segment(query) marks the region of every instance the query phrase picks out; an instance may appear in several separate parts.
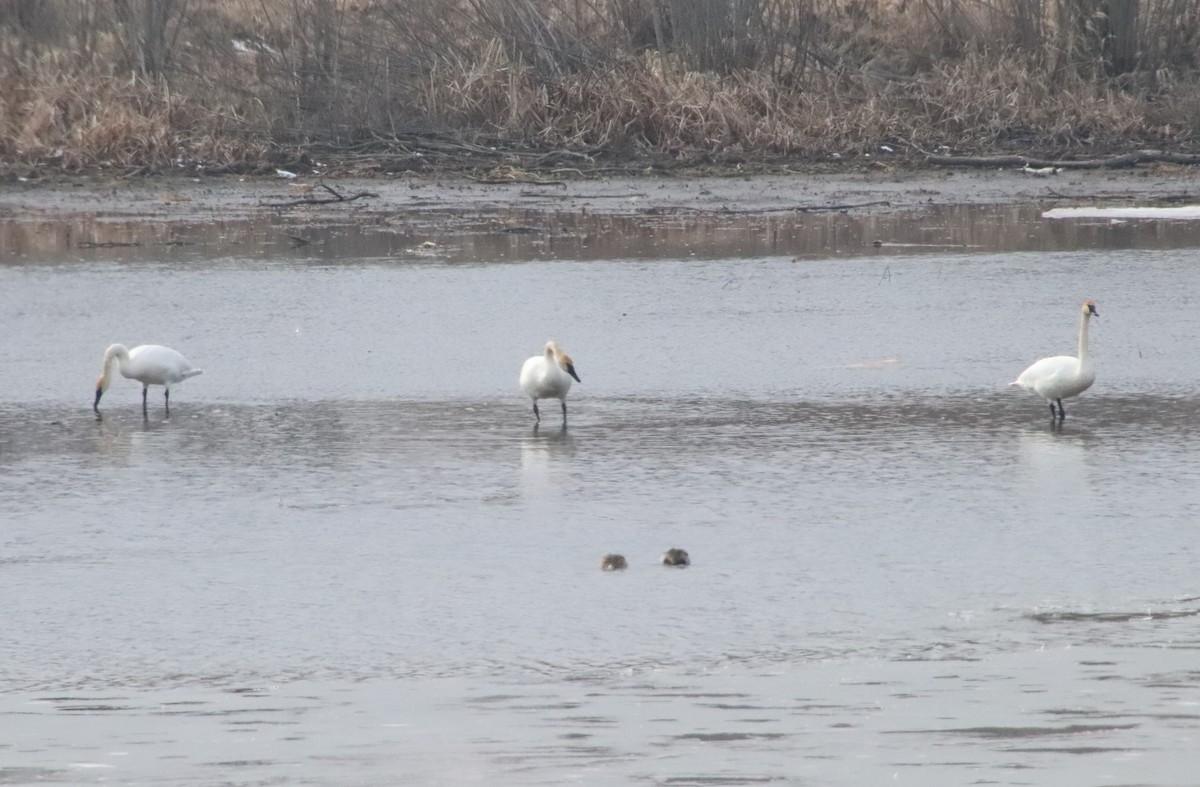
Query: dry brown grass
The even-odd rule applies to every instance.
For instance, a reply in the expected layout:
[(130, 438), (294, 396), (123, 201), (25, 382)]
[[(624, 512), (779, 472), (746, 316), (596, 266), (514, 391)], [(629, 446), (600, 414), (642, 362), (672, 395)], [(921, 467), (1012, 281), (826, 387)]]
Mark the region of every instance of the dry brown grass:
[[(10, 168), (161, 170), (180, 167), (254, 170), (303, 161), (315, 150), (351, 155), (366, 150), (420, 149), (423, 139), (471, 141), (542, 151), (566, 149), (616, 157), (647, 153), (689, 160), (743, 160), (767, 157), (865, 154), (885, 143), (903, 153), (948, 148), (969, 152), (1010, 149), (1067, 154), (1147, 145), (1188, 146), (1200, 115), (1200, 81), (1194, 76), (1200, 43), (1200, 0), (1143, 0), (1136, 29), (1120, 30), (1096, 14), (1097, 0), (667, 0), (97, 0), (0, 0), (0, 163)], [(1111, 51), (1114, 38), (1135, 33), (1141, 43), (1136, 67), (1116, 67)]]
[(761, 73), (749, 71), (725, 75), (697, 72), (656, 54), (645, 54), (605, 73), (564, 78), (551, 86), (539, 85), (502, 62), (443, 75), (425, 97), (429, 104), (463, 113), (443, 115), (448, 124), (486, 127), (492, 133), (540, 146), (624, 150), (633, 148), (714, 156), (869, 153), (882, 144), (928, 151), (942, 146), (970, 150), (994, 149), (1014, 143), (1059, 150), (1138, 143), (1149, 137), (1167, 142), (1167, 135), (1147, 125), (1145, 100), (1073, 74), (1052, 85), (1019, 54), (991, 56), (972, 54), (879, 89), (868, 90), (857, 72), (843, 77), (826, 91), (794, 91)]

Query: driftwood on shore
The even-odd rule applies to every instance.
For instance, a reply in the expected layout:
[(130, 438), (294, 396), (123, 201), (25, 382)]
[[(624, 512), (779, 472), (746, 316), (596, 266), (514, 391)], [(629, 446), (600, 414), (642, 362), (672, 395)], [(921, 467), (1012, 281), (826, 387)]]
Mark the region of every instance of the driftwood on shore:
[(372, 192), (363, 191), (348, 196), (342, 194), (326, 184), (322, 183), (320, 187), (331, 194), (331, 197), (307, 197), (281, 202), (266, 202), (261, 204), (265, 207), (276, 207), (274, 208), (316, 205), (323, 205), (349, 202), (365, 198), (378, 198), (379, 194)]
[(675, 206), (665, 207), (651, 207), (641, 211), (646, 215), (704, 214), (711, 215), (756, 215), (782, 213), (808, 213), (839, 212), (878, 206), (891, 206), (893, 202), (886, 200), (877, 200), (868, 202), (819, 205), (795, 205), (783, 207), (758, 207), (746, 209), (731, 208), (726, 205), (712, 208)]
[(1074, 160), (1052, 160), (1016, 155), (994, 156), (964, 156), (930, 155), (924, 160), (929, 165), (992, 168), (1028, 167), (1032, 168), (1097, 169), (1127, 168), (1146, 163), (1166, 163), (1186, 165), (1200, 165), (1200, 154), (1173, 153), (1149, 150), (1144, 150), (1105, 158)]

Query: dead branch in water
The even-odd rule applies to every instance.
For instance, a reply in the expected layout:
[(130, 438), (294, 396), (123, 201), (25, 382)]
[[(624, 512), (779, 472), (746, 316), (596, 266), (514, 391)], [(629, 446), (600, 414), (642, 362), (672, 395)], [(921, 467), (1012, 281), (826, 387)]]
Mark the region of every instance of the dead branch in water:
[(927, 156), (925, 160), (927, 164), (939, 166), (951, 166), (993, 168), (1029, 167), (1034, 168), (1049, 167), (1067, 169), (1093, 169), (1128, 168), (1147, 163), (1168, 163), (1186, 165), (1200, 165), (1200, 154), (1187, 154), (1145, 150), (1099, 159), (1071, 160), (1048, 160), (1017, 155), (997, 156), (955, 156), (933, 155)]
[[(1102, 202), (1129, 203), (1145, 196), (1135, 192), (1131, 191), (1108, 194), (1089, 194), (1085, 197), (1091, 202)], [(1154, 202), (1166, 205), (1191, 205), (1196, 203), (1200, 197), (1192, 193), (1185, 192), (1154, 197)], [(1050, 188), (1045, 194), (1039, 194), (1038, 198), (1042, 200), (1079, 200), (1081, 195), (1064, 193)]]
[(724, 215), (756, 215), (774, 213), (811, 213), (834, 212), (877, 206), (890, 206), (892, 202), (885, 200), (858, 203), (770, 208), (736, 209), (726, 206), (710, 209), (682, 207), (652, 208), (645, 211), (649, 215), (659, 215), (685, 213), (690, 213)]
[(288, 207), (314, 205), (325, 205), (349, 202), (364, 198), (378, 198), (380, 194), (364, 191), (348, 196), (342, 194), (326, 184), (323, 183), (319, 185), (333, 196), (328, 198), (308, 197), (282, 202), (274, 202), (260, 203), (266, 207)]

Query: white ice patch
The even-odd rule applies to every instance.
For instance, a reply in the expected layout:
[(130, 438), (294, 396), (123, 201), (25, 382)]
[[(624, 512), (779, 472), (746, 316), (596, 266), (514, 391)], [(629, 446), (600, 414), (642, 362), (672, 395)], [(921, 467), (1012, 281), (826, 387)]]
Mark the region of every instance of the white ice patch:
[(1200, 204), (1174, 207), (1085, 207), (1053, 208), (1042, 213), (1042, 218), (1051, 219), (1080, 218), (1125, 220), (1130, 219), (1159, 220), (1200, 220)]

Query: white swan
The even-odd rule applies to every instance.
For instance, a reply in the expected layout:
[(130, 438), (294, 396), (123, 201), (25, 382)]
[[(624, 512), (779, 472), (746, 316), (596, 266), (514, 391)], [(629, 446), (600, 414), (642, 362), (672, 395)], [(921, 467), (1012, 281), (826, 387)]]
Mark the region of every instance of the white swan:
[(545, 346), (543, 355), (531, 357), (524, 362), (520, 374), (519, 381), (522, 388), (533, 400), (533, 408), (537, 421), (541, 422), (537, 401), (543, 398), (558, 398), (561, 402), (564, 423), (567, 416), (566, 396), (572, 384), (572, 378), (576, 381), (581, 382), (574, 368), (572, 359), (553, 341), (549, 341)]
[(194, 367), (182, 354), (171, 348), (160, 345), (139, 345), (130, 350), (121, 344), (112, 344), (105, 350), (102, 374), (97, 382), (93, 409), (99, 415), (98, 406), (102, 396), (110, 385), (114, 361), (118, 365), (119, 371), (125, 377), (143, 383), (143, 415), (147, 410), (146, 398), (149, 385), (163, 385), (165, 389), (164, 397), (166, 412), (169, 417), (169, 397), (170, 387), (190, 377), (201, 374), (202, 370)]
[[(1096, 376), (1087, 353), (1089, 320), (1092, 316), (1099, 317), (1094, 301), (1088, 300), (1082, 303), (1078, 333), (1078, 357), (1066, 356), (1057, 356), (1041, 359), (1025, 369), (1011, 385), (1018, 386), (1047, 400), (1050, 404), (1052, 418), (1065, 419), (1062, 398), (1073, 397), (1088, 389), (1094, 382)], [(1059, 407), (1056, 414), (1055, 401)]]

